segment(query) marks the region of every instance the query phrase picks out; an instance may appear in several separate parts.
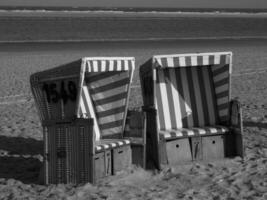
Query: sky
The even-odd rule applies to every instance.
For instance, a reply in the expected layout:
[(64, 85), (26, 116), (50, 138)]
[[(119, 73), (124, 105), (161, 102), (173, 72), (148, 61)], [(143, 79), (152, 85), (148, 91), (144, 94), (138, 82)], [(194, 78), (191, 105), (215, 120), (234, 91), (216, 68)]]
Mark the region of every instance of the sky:
[(78, 6), (76, 7), (84, 6), (95, 7), (99, 6), (116, 7), (180, 7), (199, 8), (197, 7), (204, 8), (267, 8), (267, 0), (0, 0), (0, 6)]

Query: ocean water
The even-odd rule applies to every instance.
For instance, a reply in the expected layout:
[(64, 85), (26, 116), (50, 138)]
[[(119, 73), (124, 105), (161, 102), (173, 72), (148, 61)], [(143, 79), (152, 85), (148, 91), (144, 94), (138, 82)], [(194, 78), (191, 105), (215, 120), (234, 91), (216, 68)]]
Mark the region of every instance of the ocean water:
[(182, 12), (144, 11), (136, 12), (114, 11), (101, 11), (97, 10), (91, 11), (39, 11), (26, 10), (6, 11), (0, 11), (0, 41), (2, 42), (55, 41), (125, 41), (148, 40), (177, 40), (200, 39), (239, 39), (250, 38), (267, 39), (267, 14), (264, 12), (221, 12), (217, 11), (209, 12)]

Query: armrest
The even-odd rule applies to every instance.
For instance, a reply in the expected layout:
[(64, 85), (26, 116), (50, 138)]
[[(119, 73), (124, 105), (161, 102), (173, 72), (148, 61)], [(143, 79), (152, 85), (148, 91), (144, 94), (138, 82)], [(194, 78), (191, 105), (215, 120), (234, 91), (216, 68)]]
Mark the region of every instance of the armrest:
[(124, 138), (141, 138), (145, 144), (146, 138), (146, 113), (142, 111), (140, 107), (132, 109), (128, 109), (126, 121), (125, 125)]
[(229, 121), (230, 127), (234, 128), (238, 128), (240, 129), (244, 128), (242, 126), (242, 114), (241, 103), (237, 100), (235, 99), (230, 101), (230, 108), (229, 115), (230, 113)]

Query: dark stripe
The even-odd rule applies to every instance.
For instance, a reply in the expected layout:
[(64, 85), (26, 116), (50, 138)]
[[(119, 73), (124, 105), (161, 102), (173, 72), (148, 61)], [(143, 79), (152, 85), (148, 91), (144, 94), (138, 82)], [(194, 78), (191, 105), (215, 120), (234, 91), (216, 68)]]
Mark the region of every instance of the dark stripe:
[(180, 130), (183, 136), (189, 136), (189, 130), (188, 129), (186, 130)]
[(98, 100), (94, 101), (94, 103), (96, 106), (105, 104), (109, 103), (123, 99), (125, 99), (127, 96), (127, 92), (124, 92), (113, 96)]
[(94, 82), (107, 78), (117, 75), (124, 73), (126, 72), (111, 71), (113, 72), (105, 72), (97, 73), (97, 75), (95, 75), (89, 72), (90, 73), (86, 72), (85, 75), (85, 79), (87, 83), (91, 83)]
[(186, 56), (185, 59), (185, 65), (188, 66), (192, 66), (191, 60), (191, 56)]
[(96, 68), (98, 68), (98, 72), (100, 72), (102, 67), (101, 66), (101, 61), (99, 59), (97, 62), (98, 67)]
[(210, 124), (209, 123), (209, 117), (210, 117), (209, 115), (207, 101), (205, 86), (203, 78), (204, 75), (203, 74), (204, 71), (202, 70), (203, 68), (202, 69), (198, 67), (197, 69), (199, 81), (200, 92), (203, 111), (204, 119), (204, 125)]
[[(212, 115), (210, 116), (209, 117), (209, 123), (207, 124), (211, 125), (213, 121), (213, 119), (215, 119), (216, 114), (214, 110), (214, 109), (216, 106), (217, 105), (215, 95), (212, 95), (216, 93), (213, 91), (212, 93), (212, 82), (209, 81), (213, 80), (209, 77), (210, 75), (209, 70), (210, 66), (205, 66), (203, 69), (203, 78), (205, 82), (204, 87), (206, 89), (205, 94), (206, 98), (207, 96), (207, 100), (208, 102), (209, 99), (209, 103), (207, 102), (208, 107), (208, 115)], [(209, 104), (210, 102), (210, 105), (208, 105)]]
[(223, 79), (214, 83), (215, 88), (219, 87), (223, 85), (225, 85), (229, 83), (229, 77), (227, 77)]
[(203, 56), (197, 56), (197, 65), (203, 66)]
[(97, 88), (91, 89), (90, 90), (91, 94), (94, 94), (106, 91), (106, 90), (110, 90), (124, 85), (129, 84), (129, 79), (128, 77), (123, 79), (122, 79), (118, 81), (113, 82), (103, 86)]
[[(175, 71), (176, 76), (177, 88), (176, 88), (178, 92), (178, 94), (183, 98), (181, 99), (185, 100), (182, 84), (181, 77), (181, 70), (185, 70), (181, 68), (176, 68)], [(185, 113), (186, 113), (186, 109), (185, 105), (181, 100), (180, 102), (180, 97), (178, 97), (179, 99), (180, 105), (180, 109), (182, 114)], [(182, 117), (182, 127), (188, 127), (188, 122), (185, 116), (183, 119)]]
[(210, 128), (206, 127), (203, 127), (204, 131), (205, 129), (206, 134), (211, 134)]
[(218, 95), (214, 93), (216, 93), (214, 85), (213, 77), (213, 73), (211, 69), (211, 67), (208, 68), (208, 69), (210, 86), (211, 86), (211, 91), (213, 99), (215, 99), (215, 101), (213, 101), (213, 104), (215, 116), (215, 124), (217, 124), (219, 115), (218, 116), (217, 103)]
[(132, 71), (133, 69), (132, 61), (130, 59), (128, 62), (129, 70)]
[(229, 65), (225, 65), (219, 68), (214, 69), (213, 71), (213, 75), (216, 76), (227, 71), (229, 71)]
[(114, 69), (113, 67), (114, 71), (117, 71), (118, 62), (115, 60), (114, 61)]
[(159, 73), (163, 71), (158, 69), (156, 71), (156, 95), (157, 103), (158, 113), (157, 113), (159, 118), (160, 128), (160, 129), (165, 130), (165, 122), (163, 108), (162, 99), (160, 89), (160, 81), (161, 81), (163, 80), (159, 80)]
[(161, 58), (162, 67), (168, 67), (167, 58)]
[[(171, 86), (172, 85), (173, 85), (170, 79), (170, 75), (171, 71), (175, 70), (173, 67), (172, 70), (169, 68), (168, 68), (164, 70), (164, 76), (169, 80), (164, 84), (166, 84), (168, 99), (167, 97), (168, 101), (170, 114), (171, 126), (172, 129), (176, 129), (177, 127), (175, 113), (174, 103), (173, 98), (174, 98), (172, 93)], [(176, 96), (175, 98), (177, 98)]]
[(109, 71), (109, 73), (113, 73), (111, 72), (110, 71), (110, 61), (104, 61), (106, 62), (105, 71)]
[(223, 103), (225, 104), (218, 105), (218, 110), (220, 110), (218, 111), (223, 110), (228, 108), (228, 101), (227, 103)]
[(198, 129), (194, 128), (190, 129), (193, 131), (195, 136), (201, 135), (200, 134), (200, 133)]
[(223, 91), (225, 92), (221, 92), (216, 94), (218, 100), (219, 99), (224, 97), (228, 97), (229, 93), (229, 91)]
[(220, 58), (220, 64), (226, 64), (226, 59), (227, 55), (221, 55)]
[(180, 57), (174, 57), (173, 60), (174, 64), (174, 67), (180, 67), (179, 58)]
[(102, 136), (102, 139), (108, 139), (121, 138), (122, 137), (122, 133), (120, 132), (118, 133), (112, 133), (107, 135), (107, 134)]
[(118, 113), (121, 113), (125, 111), (125, 106), (120, 106), (122, 107), (115, 108), (108, 110), (100, 112), (97, 112), (98, 119), (99, 118), (105, 117), (107, 116), (114, 115)]
[(220, 123), (224, 123), (228, 122), (228, 115), (223, 115), (225, 116), (221, 116), (220, 119)]
[(176, 132), (174, 131), (170, 131), (171, 138), (176, 138), (177, 136), (176, 137)]
[(197, 126), (198, 128), (199, 124), (197, 112), (197, 107), (195, 94), (194, 90), (193, 79), (192, 74), (191, 67), (188, 67), (186, 71), (187, 73), (188, 82), (190, 98), (191, 102), (192, 112), (193, 119), (194, 123), (193, 121), (193, 126)]
[(117, 120), (119, 121), (115, 121), (99, 125), (99, 126), (101, 130), (113, 128), (122, 126), (123, 120)]
[(215, 56), (214, 55), (210, 55), (209, 58), (209, 65), (214, 65), (214, 60)]

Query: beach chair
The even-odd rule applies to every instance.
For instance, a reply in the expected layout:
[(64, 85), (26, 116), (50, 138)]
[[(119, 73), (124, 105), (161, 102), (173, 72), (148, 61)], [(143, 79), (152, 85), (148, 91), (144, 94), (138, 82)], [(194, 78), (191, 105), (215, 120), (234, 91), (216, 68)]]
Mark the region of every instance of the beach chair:
[(196, 160), (205, 160), (220, 159), (226, 157), (239, 156), (243, 157), (242, 127), (241, 108), (238, 100), (231, 100), (230, 92), (232, 65), (232, 52), (222, 52), (220, 53), (207, 53), (164, 55), (154, 56), (140, 67), (140, 77), (144, 107), (147, 117), (147, 134), (148, 158), (151, 158), (155, 166), (160, 169), (162, 165), (168, 164), (173, 165)]
[(133, 76), (134, 66), (134, 58), (126, 57), (87, 57), (58, 67), (33, 74), (30, 78), (32, 92), (36, 103), (38, 112), (42, 123), (44, 134), (44, 167), (45, 183), (74, 183), (97, 182), (100, 178), (117, 173), (117, 172), (127, 168), (131, 163), (131, 153), (130, 140), (123, 138), (127, 114), (130, 85)]

